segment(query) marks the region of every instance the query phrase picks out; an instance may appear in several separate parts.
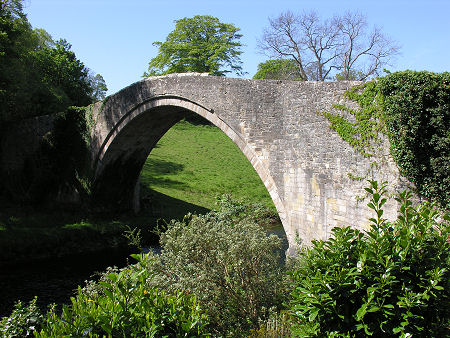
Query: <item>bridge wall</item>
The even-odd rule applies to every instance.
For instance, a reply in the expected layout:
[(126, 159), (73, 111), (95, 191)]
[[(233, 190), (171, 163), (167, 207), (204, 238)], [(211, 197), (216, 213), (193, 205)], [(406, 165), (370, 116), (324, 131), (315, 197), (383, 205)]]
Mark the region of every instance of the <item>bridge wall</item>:
[[(388, 180), (395, 189), (399, 187), (400, 179), (395, 165), (388, 155), (388, 144), (382, 161), (378, 158), (379, 168), (372, 166), (373, 159), (364, 158), (329, 128), (329, 123), (320, 112), (333, 110), (332, 105), (345, 102), (344, 92), (357, 83), (347, 82), (301, 82), (237, 79), (206, 76), (195, 74), (150, 78), (136, 83), (111, 96), (102, 106), (98, 106), (95, 115), (97, 122), (93, 132), (92, 153), (96, 177), (96, 191), (100, 197), (124, 201), (132, 199), (142, 165), (152, 148), (168, 129), (189, 111), (202, 115), (223, 130), (238, 146), (252, 163), (268, 190), (280, 214), (286, 233), (291, 245), (299, 238), (306, 244), (315, 238), (327, 238), (333, 226), (352, 225), (364, 228), (372, 214), (366, 206), (367, 201), (359, 201), (357, 197), (364, 196), (365, 181), (352, 179), (351, 177), (365, 177), (382, 181)], [(386, 205), (385, 217), (390, 218), (395, 216), (397, 206), (392, 202)], [(108, 191), (111, 181), (116, 182), (114, 191)]]

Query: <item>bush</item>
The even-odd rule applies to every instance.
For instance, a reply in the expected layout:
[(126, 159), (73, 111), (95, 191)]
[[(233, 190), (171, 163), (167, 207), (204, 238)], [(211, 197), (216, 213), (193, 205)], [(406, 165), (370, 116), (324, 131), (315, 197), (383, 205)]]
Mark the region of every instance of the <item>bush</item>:
[(196, 295), (202, 307), (208, 311), (211, 327), (215, 334), (236, 336), (243, 335), (251, 329), (258, 327), (259, 319), (265, 319), (269, 308), (281, 305), (283, 267), (280, 263), (280, 239), (274, 235), (268, 236), (263, 228), (254, 221), (258, 214), (253, 216), (252, 209), (243, 204), (233, 202), (229, 197), (225, 196), (221, 201), (221, 210), (204, 215), (196, 215), (186, 218), (182, 221), (172, 221), (161, 237), (162, 252), (160, 256), (155, 258), (150, 269), (156, 271), (157, 275), (151, 280), (151, 284), (159, 286), (171, 291), (180, 289)]
[(207, 317), (200, 309), (195, 297), (186, 295), (179, 291), (171, 293), (167, 293), (156, 288), (149, 288), (146, 282), (152, 277), (150, 273), (146, 268), (148, 264), (148, 257), (144, 255), (132, 255), (138, 260), (138, 264), (130, 266), (118, 272), (110, 272), (94, 287), (90, 287), (87, 292), (79, 287), (77, 296), (71, 298), (72, 304), (63, 306), (61, 315), (57, 315), (54, 309), (48, 312), (40, 332), (35, 332), (36, 337), (82, 336), (99, 337), (103, 336), (140, 337), (144, 336), (151, 337), (176, 337), (187, 336), (194, 337), (206, 335), (205, 329), (207, 322)]
[(0, 322), (0, 333), (2, 337), (27, 337), (32, 336), (34, 331), (40, 328), (43, 321), (43, 317), (39, 309), (36, 304), (37, 298), (35, 298), (29, 302), (28, 306), (24, 306), (20, 300), (15, 305), (14, 309), (9, 317), (4, 317)]
[(397, 220), (391, 223), (382, 218), (383, 212), (382, 207), (386, 201), (384, 184), (380, 186), (371, 180), (371, 187), (366, 189), (372, 197), (368, 206), (376, 212), (376, 218), (371, 218), (371, 228), (366, 233), (347, 227), (333, 229), (334, 237), (326, 241), (314, 241), (312, 246), (299, 253), (300, 264), (292, 274), (292, 291), (289, 306), (295, 324), (292, 328), (296, 335), (304, 337), (342, 336), (347, 337), (364, 337), (368, 335), (379, 337), (442, 337), (450, 335), (449, 310), (450, 306), (449, 291), (449, 248), (450, 250), (448, 223), (450, 219), (448, 214), (439, 216), (432, 206), (426, 203), (413, 208), (410, 198), (410, 193), (404, 192), (397, 197), (401, 204), (400, 213)]

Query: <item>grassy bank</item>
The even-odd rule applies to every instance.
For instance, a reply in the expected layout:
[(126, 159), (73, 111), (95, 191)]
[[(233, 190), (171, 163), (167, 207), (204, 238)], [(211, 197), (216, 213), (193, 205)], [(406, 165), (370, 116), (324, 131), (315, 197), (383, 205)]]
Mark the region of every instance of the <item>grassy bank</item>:
[(0, 212), (0, 263), (23, 259), (52, 257), (111, 248), (125, 248), (127, 244), (124, 232), (135, 227), (140, 228), (145, 241), (157, 241), (156, 236), (151, 231), (159, 220), (181, 219), (187, 212), (204, 213), (216, 207), (216, 198), (225, 193), (231, 193), (235, 199), (242, 199), (249, 203), (261, 203), (276, 211), (265, 187), (249, 162), (232, 141), (216, 127), (196, 125), (185, 122), (180, 122), (167, 132), (152, 152), (144, 166), (141, 175), (141, 184), (142, 210), (138, 215), (130, 214), (100, 216), (87, 214), (86, 212), (67, 212), (42, 210), (30, 207), (20, 207), (3, 203)]

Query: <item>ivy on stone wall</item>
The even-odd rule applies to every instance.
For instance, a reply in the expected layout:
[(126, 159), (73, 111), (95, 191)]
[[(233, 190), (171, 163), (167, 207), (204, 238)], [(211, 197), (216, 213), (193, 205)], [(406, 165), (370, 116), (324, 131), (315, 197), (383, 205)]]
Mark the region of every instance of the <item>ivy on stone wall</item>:
[[(327, 119), (331, 122), (330, 128), (334, 130), (348, 143), (366, 157), (374, 155), (377, 146), (380, 142), (379, 133), (383, 128), (383, 122), (381, 104), (377, 89), (377, 83), (373, 81), (359, 86), (355, 86), (350, 90), (346, 92), (346, 97), (358, 103), (360, 109), (354, 109), (342, 104), (333, 105), (334, 108), (344, 113), (339, 114), (335, 114), (327, 112), (323, 113)], [(353, 116), (350, 121), (345, 115)]]
[(450, 208), (450, 73), (438, 73), (405, 71), (391, 74), (379, 80), (379, 90), (384, 98), (384, 113), (386, 117), (386, 125), (391, 147), (391, 154), (399, 167), (400, 173), (416, 185), (419, 193), (429, 199), (436, 199), (443, 207)]
[(31, 128), (24, 122), (24, 128), (31, 133), (37, 133), (26, 140), (36, 144), (29, 144), (34, 150), (24, 155), (23, 160), (23, 166), (0, 172), (3, 178), (0, 195), (8, 200), (20, 203), (33, 204), (43, 204), (51, 206), (55, 203), (62, 205), (70, 205), (88, 202), (90, 194), (91, 168), (89, 147), (91, 138), (91, 133), (94, 123), (92, 115), (92, 106), (87, 107), (69, 107), (64, 112), (41, 117), (41, 119), (45, 119), (44, 128), (51, 130), (42, 136), (37, 131), (38, 125), (30, 119)]
[(337, 131), (342, 138), (365, 156), (373, 155), (379, 142), (381, 133), (387, 135), (391, 144), (390, 152), (398, 167), (401, 174), (416, 186), (418, 194), (428, 199), (437, 201), (443, 207), (449, 209), (450, 199), (450, 73), (438, 73), (405, 71), (390, 74), (376, 80), (355, 87), (346, 93), (347, 97), (358, 104), (359, 109), (355, 110), (343, 105), (334, 106), (342, 112), (336, 114), (324, 113), (325, 117), (331, 122), (330, 128)]

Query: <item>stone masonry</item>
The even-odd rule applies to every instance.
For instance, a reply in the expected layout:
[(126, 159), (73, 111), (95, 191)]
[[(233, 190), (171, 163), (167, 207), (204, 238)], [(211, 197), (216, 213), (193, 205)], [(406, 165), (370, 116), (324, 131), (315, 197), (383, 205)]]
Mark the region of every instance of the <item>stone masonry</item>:
[[(291, 247), (298, 238), (305, 244), (316, 238), (327, 238), (334, 226), (354, 225), (362, 229), (368, 226), (368, 217), (373, 217), (372, 212), (366, 207), (367, 201), (361, 201), (367, 181), (354, 179), (354, 176), (387, 181), (396, 189), (400, 183), (399, 173), (389, 156), (376, 168), (372, 165), (373, 159), (363, 157), (329, 128), (329, 123), (320, 112), (333, 110), (332, 105), (345, 102), (344, 92), (358, 83), (352, 82), (304, 82), (239, 79), (207, 76), (203, 74), (179, 74), (148, 78), (127, 87), (96, 106), (94, 113), (96, 124), (93, 131), (92, 158), (95, 172), (94, 197), (114, 207), (131, 206), (142, 167), (151, 150), (168, 129), (185, 116), (187, 112), (194, 112), (209, 120), (231, 138), (249, 160), (265, 185), (278, 211)], [(397, 205), (391, 201), (385, 208), (385, 217), (391, 218), (396, 215)]]

